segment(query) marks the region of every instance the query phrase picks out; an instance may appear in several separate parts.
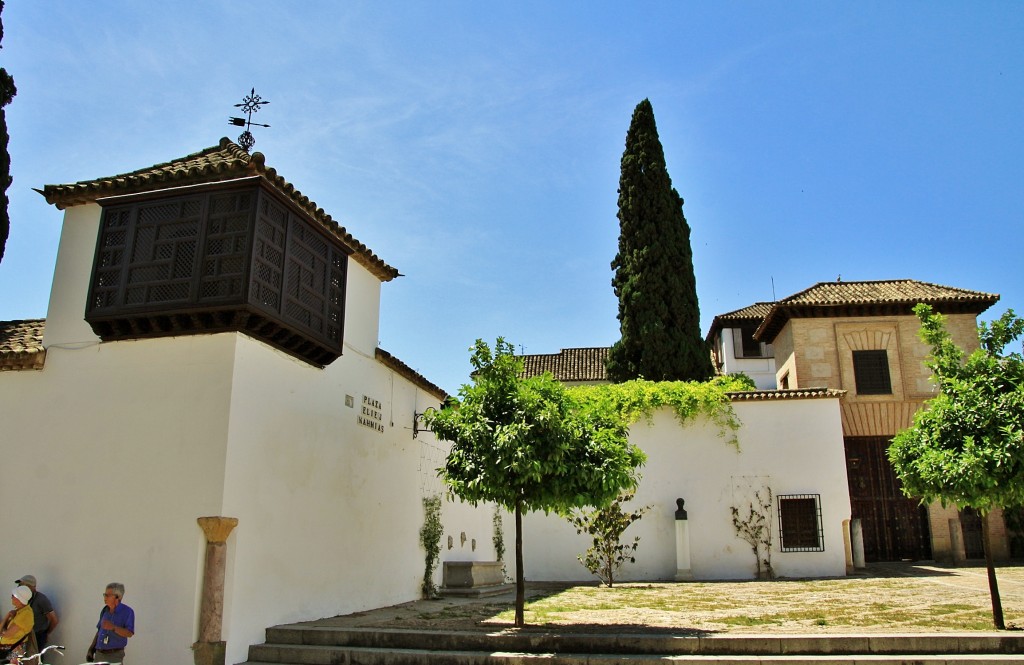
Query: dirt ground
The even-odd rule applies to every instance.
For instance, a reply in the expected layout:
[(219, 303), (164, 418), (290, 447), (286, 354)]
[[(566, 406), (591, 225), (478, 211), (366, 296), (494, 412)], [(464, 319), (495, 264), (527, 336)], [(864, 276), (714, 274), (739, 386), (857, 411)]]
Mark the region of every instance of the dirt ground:
[[(525, 620), (532, 630), (555, 629), (562, 631), (709, 633), (799, 633), (952, 632), (993, 630), (991, 601), (985, 567), (947, 567), (930, 564), (879, 564), (845, 578), (734, 582), (665, 582), (616, 584), (612, 589), (590, 585), (529, 584)], [(512, 628), (514, 597), (512, 592), (481, 599), (443, 597), (322, 620), (318, 624), (450, 630), (502, 630)], [(1007, 628), (1024, 627), (1024, 567), (998, 567), (997, 576)]]

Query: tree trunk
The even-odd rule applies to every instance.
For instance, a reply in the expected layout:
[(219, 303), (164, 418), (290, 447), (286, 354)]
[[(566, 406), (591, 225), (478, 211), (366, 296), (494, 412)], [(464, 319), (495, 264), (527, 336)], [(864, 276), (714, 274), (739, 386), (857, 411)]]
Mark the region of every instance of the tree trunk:
[(1004, 619), (1003, 614), (991, 549), (989, 522), (989, 512), (982, 513), (982, 529), (983, 543), (986, 561), (994, 624), (996, 629), (1003, 630), (1005, 629)]
[(525, 624), (524, 616), (525, 594), (525, 587), (522, 542), (522, 511), (521, 502), (517, 502), (515, 508), (515, 523), (516, 539), (515, 543), (516, 569), (516, 589), (515, 612), (515, 627), (523, 627)]

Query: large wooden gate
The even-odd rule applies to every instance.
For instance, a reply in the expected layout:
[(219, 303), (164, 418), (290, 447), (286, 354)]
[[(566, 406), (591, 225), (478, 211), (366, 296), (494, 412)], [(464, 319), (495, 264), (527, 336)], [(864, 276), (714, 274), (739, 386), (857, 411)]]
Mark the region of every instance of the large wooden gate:
[(844, 437), (853, 519), (861, 519), (863, 533), (865, 558), (867, 562), (931, 559), (931, 552), (927, 508), (919, 504), (918, 500), (905, 497), (886, 455), (891, 440), (885, 437)]

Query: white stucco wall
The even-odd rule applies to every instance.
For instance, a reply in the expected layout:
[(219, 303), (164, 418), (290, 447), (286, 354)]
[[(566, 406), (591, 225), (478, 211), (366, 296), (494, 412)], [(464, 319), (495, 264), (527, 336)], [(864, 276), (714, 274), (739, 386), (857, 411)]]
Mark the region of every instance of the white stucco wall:
[(44, 332), (44, 346), (48, 348), (53, 345), (66, 343), (79, 344), (98, 340), (84, 319), (85, 305), (89, 287), (101, 212), (100, 207), (94, 203), (66, 209), (64, 223), (62, 227)]
[[(227, 599), (229, 662), (241, 662), (248, 644), (263, 641), (263, 628), (277, 623), (323, 617), (406, 601), (418, 596), (425, 559), (417, 536), (423, 521), (420, 451), (430, 433), (412, 437), (412, 413), (438, 404), (437, 398), (417, 389), (378, 362), (347, 347), (345, 356), (321, 371), (243, 336), (239, 342), (232, 400), (223, 514), (240, 519), (229, 548), (231, 561)], [(358, 420), (365, 397), (382, 405), (381, 431), (361, 425)], [(346, 406), (346, 395), (352, 397), (353, 407)]]
[(346, 314), (344, 340), (346, 346), (365, 356), (372, 356), (379, 343), (379, 325), (381, 282), (353, 259), (349, 259), (348, 266), (345, 310)]
[[(130, 642), (131, 657), (142, 662), (192, 663), (190, 647), (196, 635), (204, 540), (195, 518), (208, 515), (236, 516), (240, 523), (229, 539), (224, 633), (230, 662), (244, 662), (248, 645), (262, 641), (265, 627), (288, 621), (319, 618), (418, 598), (424, 562), (417, 535), (423, 520), (421, 450), (430, 433), (412, 439), (412, 411), (438, 404), (436, 398), (419, 390), (378, 362), (352, 353), (321, 371), (244, 335), (224, 334), (87, 345), (77, 349), (51, 349), (42, 372), (6, 372), (0, 378), (4, 439), (31, 444), (5, 453), (5, 469), (18, 469), (19, 483), (0, 483), (6, 528), (17, 531), (11, 516), (26, 515), (33, 526), (23, 545), (2, 548), (0, 567), (12, 576), (33, 572), (56, 604), (62, 620), (54, 639), (83, 651), (90, 640), (104, 585), (113, 580), (127, 584), (126, 601), (137, 611), (137, 634)], [(478, 540), (477, 557), (492, 559), (489, 510), (445, 507), (445, 532), (455, 534), (457, 559), (461, 531)], [(357, 424), (363, 394), (382, 402), (384, 432)], [(354, 396), (354, 408), (345, 407), (345, 394)]]
[[(137, 631), (128, 652), (137, 663), (192, 664), (191, 644), (196, 638), (205, 542), (197, 517), (221, 515), (240, 519), (229, 539), (223, 638), (228, 642), (228, 662), (243, 662), (250, 643), (262, 642), (265, 627), (292, 620), (317, 618), (414, 599), (420, 594), (424, 556), (417, 536), (423, 521), (422, 496), (440, 491), (434, 471), (444, 452), (427, 431), (413, 439), (413, 416), (439, 401), (375, 359), (380, 282), (355, 262), (350, 262), (344, 355), (322, 371), (242, 334), (228, 333), (101, 343), (83, 319), (100, 209), (90, 204), (67, 211), (44, 339), (48, 354), (44, 370), (0, 373), (0, 433), (5, 443), (5, 482), (0, 483), (3, 525), (9, 533), (27, 529), (17, 545), (0, 548), (0, 568), (12, 577), (33, 572), (56, 606), (62, 621), (52, 639), (83, 655), (91, 639), (106, 582), (121, 581), (127, 586), (126, 602), (137, 610)], [(474, 555), (490, 560), (490, 511), (450, 503), (443, 508), (446, 533), (468, 533), (479, 541)], [(359, 423), (364, 397), (372, 401), (374, 429)], [(470, 558), (456, 549), (441, 557)]]
[(190, 663), (189, 640), (193, 638), (203, 537), (194, 518), (219, 512), (223, 481), (234, 337), (226, 335), (86, 345), (80, 348), (49, 348), (44, 371), (4, 373), (0, 380), (6, 481), (0, 487), (4, 532), (25, 535), (8, 539), (0, 552), (0, 569), (10, 575), (37, 574), (41, 589), (51, 596), (62, 620), (52, 640), (64, 644), (80, 659), (92, 638), (105, 584), (118, 580), (126, 585), (125, 601), (137, 611), (137, 633), (129, 650), (144, 663), (166, 655), (168, 663)]
[(100, 208), (90, 204), (68, 210), (62, 231), (44, 339), (48, 353), (42, 371), (6, 372), (0, 375), (0, 433), (4, 446), (5, 481), (0, 486), (4, 531), (23, 534), (0, 549), (0, 568), (12, 576), (33, 573), (57, 607), (61, 621), (53, 639), (82, 654), (91, 641), (105, 585), (115, 580), (126, 584), (126, 602), (137, 610), (139, 635), (131, 643), (132, 654), (167, 654), (176, 662), (190, 662), (189, 644), (180, 638), (193, 635), (203, 538), (194, 517), (217, 513), (221, 500), (235, 339), (233, 335), (188, 337), (101, 344), (83, 318)]
[[(631, 440), (649, 455), (634, 504), (651, 506), (651, 510), (625, 532), (624, 541), (641, 536), (635, 564), (628, 564), (621, 570), (622, 580), (674, 579), (676, 569), (674, 514), (677, 496), (684, 498), (688, 516), (692, 573), (696, 579), (743, 579), (755, 576), (755, 562), (749, 546), (735, 535), (729, 507), (743, 505), (746, 486), (769, 486), (775, 495), (804, 493), (821, 494), (825, 552), (779, 552), (778, 519), (775, 505), (772, 511), (774, 538), (772, 563), (777, 575), (787, 577), (846, 575), (843, 521), (851, 516), (838, 399), (783, 400), (738, 402), (734, 406), (743, 426), (739, 434), (740, 453), (725, 443), (706, 420), (682, 428), (667, 408), (655, 414), (652, 425), (641, 421), (631, 429)], [(535, 512), (524, 517), (524, 563), (526, 580), (581, 580), (594, 579), (576, 559), (590, 545), (587, 537), (578, 534), (564, 519)], [(515, 536), (508, 530), (508, 543)]]

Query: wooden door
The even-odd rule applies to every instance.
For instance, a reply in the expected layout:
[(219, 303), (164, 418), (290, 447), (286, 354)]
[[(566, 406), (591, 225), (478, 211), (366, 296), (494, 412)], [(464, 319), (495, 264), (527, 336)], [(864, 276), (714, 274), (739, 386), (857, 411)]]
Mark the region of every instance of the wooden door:
[(861, 520), (864, 540), (865, 560), (869, 562), (931, 559), (931, 551), (927, 507), (919, 505), (919, 500), (905, 497), (886, 454), (891, 439), (884, 437), (846, 437), (844, 441), (846, 454), (852, 513), (852, 518)]

